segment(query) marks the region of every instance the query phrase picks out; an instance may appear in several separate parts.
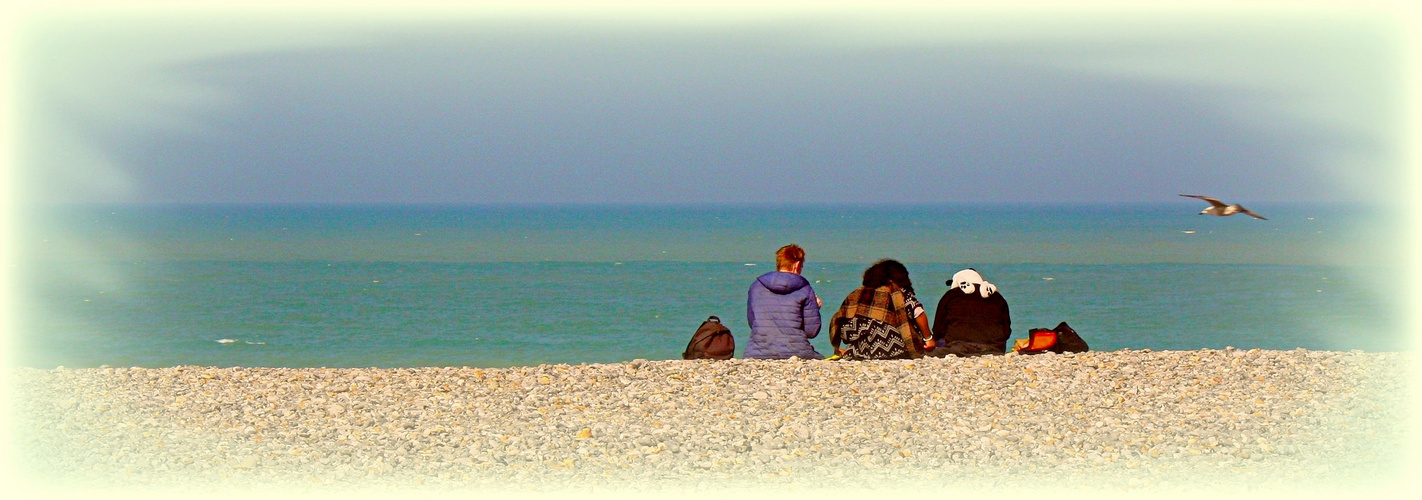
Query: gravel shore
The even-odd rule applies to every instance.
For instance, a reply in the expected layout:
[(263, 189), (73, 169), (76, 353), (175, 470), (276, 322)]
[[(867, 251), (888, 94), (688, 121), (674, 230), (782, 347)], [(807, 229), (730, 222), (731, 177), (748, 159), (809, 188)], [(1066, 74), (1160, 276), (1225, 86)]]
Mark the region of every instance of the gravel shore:
[(662, 361), (504, 368), (324, 369), (174, 367), (170, 368), (10, 369), (13, 443), (18, 469), (34, 488), (191, 490), (267, 488), (302, 491), (458, 490), (505, 491), (820, 490), (854, 489), (1026, 491), (1067, 486), (1105, 491), (1348, 492), (1395, 486), (1405, 479), (1412, 453), (1412, 355), (1396, 353), (1231, 350), (1130, 351), (864, 362), (801, 361)]

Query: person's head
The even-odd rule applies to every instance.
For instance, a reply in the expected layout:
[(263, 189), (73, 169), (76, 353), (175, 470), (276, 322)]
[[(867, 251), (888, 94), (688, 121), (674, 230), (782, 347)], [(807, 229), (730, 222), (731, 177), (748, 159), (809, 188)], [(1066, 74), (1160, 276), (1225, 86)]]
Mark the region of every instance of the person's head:
[(873, 264), (863, 273), (862, 286), (876, 288), (889, 285), (891, 283), (896, 285), (900, 288), (913, 291), (913, 287), (906, 267), (898, 261), (890, 259), (884, 259)]
[(804, 249), (795, 244), (791, 244), (782, 247), (776, 251), (776, 260), (777, 270), (786, 272), (799, 273), (802, 271), (805, 255)]

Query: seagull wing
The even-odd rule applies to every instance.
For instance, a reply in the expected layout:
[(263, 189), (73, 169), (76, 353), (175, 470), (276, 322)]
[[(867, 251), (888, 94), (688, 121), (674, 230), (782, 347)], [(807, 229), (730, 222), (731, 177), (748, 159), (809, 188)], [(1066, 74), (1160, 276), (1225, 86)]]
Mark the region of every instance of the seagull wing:
[(1239, 207), (1240, 212), (1250, 216), (1257, 219), (1264, 220), (1268, 220), (1268, 219), (1253, 212), (1248, 209), (1243, 207)]
[(1180, 194), (1179, 196), (1199, 199), (1207, 202), (1214, 206), (1223, 208), (1227, 205), (1215, 198), (1201, 195), (1196, 195)]

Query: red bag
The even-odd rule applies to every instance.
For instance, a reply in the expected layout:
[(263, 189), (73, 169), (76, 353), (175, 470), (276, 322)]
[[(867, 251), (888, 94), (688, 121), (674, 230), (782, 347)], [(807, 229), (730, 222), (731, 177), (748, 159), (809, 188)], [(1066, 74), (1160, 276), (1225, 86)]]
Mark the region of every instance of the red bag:
[(1018, 351), (1027, 353), (1048, 351), (1057, 345), (1057, 332), (1046, 329), (1037, 328), (1029, 330), (1028, 342)]
[(1085, 352), (1089, 350), (1085, 341), (1069, 326), (1064, 321), (1053, 329), (1034, 328), (1029, 330), (1027, 339), (1018, 339), (1014, 345), (1014, 351), (1024, 354), (1036, 354), (1044, 352), (1052, 352), (1060, 354), (1066, 352)]

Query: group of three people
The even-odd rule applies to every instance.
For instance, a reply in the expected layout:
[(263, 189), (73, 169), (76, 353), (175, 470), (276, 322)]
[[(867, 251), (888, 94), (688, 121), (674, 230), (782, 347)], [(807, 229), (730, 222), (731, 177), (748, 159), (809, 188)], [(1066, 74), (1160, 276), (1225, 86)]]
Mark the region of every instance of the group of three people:
[[(916, 296), (907, 268), (899, 261), (886, 259), (875, 263), (863, 272), (862, 285), (850, 293), (829, 321), (830, 341), (835, 350), (833, 357), (845, 359), (901, 359), (928, 356), (1004, 354), (1010, 334), (1010, 317), (1007, 304), (992, 283), (987, 282), (973, 269), (959, 270), (948, 283), (950, 287), (939, 302), (931, 331), (926, 311)], [(822, 325), (820, 311), (823, 301), (818, 297), (807, 279), (802, 276), (806, 251), (793, 243), (776, 251), (777, 270), (758, 277), (748, 291), (747, 318), (752, 333), (743, 355), (747, 358), (770, 359), (802, 358), (824, 359), (809, 341), (818, 335)]]

